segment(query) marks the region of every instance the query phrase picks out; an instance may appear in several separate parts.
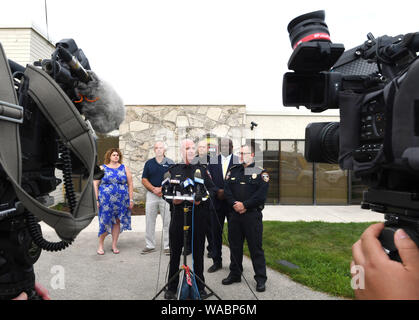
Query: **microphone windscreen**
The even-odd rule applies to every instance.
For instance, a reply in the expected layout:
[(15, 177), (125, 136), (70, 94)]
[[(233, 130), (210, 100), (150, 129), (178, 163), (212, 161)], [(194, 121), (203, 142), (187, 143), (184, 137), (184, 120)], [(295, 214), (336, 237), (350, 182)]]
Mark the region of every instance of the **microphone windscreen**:
[(116, 92), (109, 84), (103, 81), (92, 71), (88, 71), (91, 79), (88, 83), (79, 82), (76, 88), (76, 92), (88, 98), (89, 100), (84, 99), (79, 105), (82, 113), (91, 123), (94, 130), (100, 133), (107, 133), (119, 129), (120, 124), (122, 123), (125, 117), (125, 107), (121, 97)]
[(167, 171), (164, 175), (163, 180), (161, 184), (162, 186), (169, 181), (170, 181), (171, 176), (170, 172)]

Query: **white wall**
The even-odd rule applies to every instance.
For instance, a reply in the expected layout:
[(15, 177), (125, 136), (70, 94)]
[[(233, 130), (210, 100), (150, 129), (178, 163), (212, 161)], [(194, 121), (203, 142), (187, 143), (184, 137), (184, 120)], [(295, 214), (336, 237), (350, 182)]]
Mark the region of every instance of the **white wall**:
[(258, 126), (254, 128), (254, 134), (256, 139), (305, 139), (305, 127), (312, 122), (330, 122), (339, 121), (339, 116), (315, 115), (283, 115), (267, 114), (263, 115), (247, 114), (246, 119), (247, 127), (249, 127), (252, 121), (258, 124)]

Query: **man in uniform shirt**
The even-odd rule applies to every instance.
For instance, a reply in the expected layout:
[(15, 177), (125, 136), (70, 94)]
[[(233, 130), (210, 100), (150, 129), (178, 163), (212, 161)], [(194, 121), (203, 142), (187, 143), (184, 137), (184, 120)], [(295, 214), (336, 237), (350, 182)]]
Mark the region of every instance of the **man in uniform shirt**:
[(170, 221), (170, 211), (169, 206), (166, 201), (162, 197), (162, 189), (161, 185), (164, 175), (168, 170), (170, 166), (175, 163), (170, 159), (165, 157), (165, 144), (161, 141), (157, 141), (154, 146), (155, 157), (147, 161), (145, 164), (142, 176), (142, 183), (147, 190), (146, 199), (145, 216), (146, 214), (146, 234), (145, 238), (146, 246), (141, 253), (144, 254), (150, 253), (155, 251), (155, 227), (157, 215), (159, 211), (163, 222), (163, 237), (164, 251), (166, 255), (170, 255), (169, 240), (169, 236), (168, 232)]
[[(204, 282), (205, 281), (203, 273), (205, 239), (206, 215), (210, 214), (208, 210), (208, 206), (200, 201), (195, 201), (193, 206), (193, 201), (177, 199), (173, 200), (167, 200), (171, 204), (172, 218), (169, 230), (170, 244), (171, 251), (169, 273), (169, 280), (178, 272), (182, 249), (184, 242), (184, 209), (187, 208), (188, 232), (193, 232), (192, 241), (192, 246), (193, 268), (195, 275)], [(169, 168), (170, 178), (181, 182), (179, 189), (176, 193), (186, 195), (190, 195), (191, 191), (188, 186), (185, 190), (183, 183), (188, 179), (194, 180), (195, 172), (199, 170), (205, 186), (212, 197), (215, 187), (205, 168), (197, 160), (196, 156), (195, 143), (191, 140), (187, 139), (181, 142), (181, 148), (182, 162)], [(179, 276), (168, 283), (168, 289), (165, 294), (165, 299), (176, 299), (176, 291), (178, 286)], [(205, 290), (205, 285), (198, 280), (196, 282), (201, 299), (205, 299), (208, 296)], [(194, 216), (192, 220), (192, 212)]]
[(228, 224), (228, 233), (231, 257), (230, 270), (228, 277), (223, 280), (222, 284), (227, 285), (241, 281), (244, 239), (248, 240), (247, 241), (255, 274), (256, 286), (256, 290), (259, 292), (265, 291), (265, 284), (267, 279), (266, 272), (266, 264), (264, 254), (262, 247), (262, 234), (263, 230), (262, 217), (262, 211), (267, 195), (269, 178), (269, 174), (262, 168), (256, 167), (254, 162), (255, 152), (254, 146), (244, 145), (240, 151), (240, 158), (242, 164), (232, 167), (226, 175), (224, 195), (228, 203), (231, 210), (230, 217)]

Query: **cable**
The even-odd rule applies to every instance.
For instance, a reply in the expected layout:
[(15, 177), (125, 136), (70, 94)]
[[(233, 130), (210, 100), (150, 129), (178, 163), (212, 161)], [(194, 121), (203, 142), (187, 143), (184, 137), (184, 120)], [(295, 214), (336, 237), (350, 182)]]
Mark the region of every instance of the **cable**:
[(193, 277), (193, 283), (197, 292), (199, 300), (201, 300), (200, 294), (198, 288), (196, 281), (195, 275), (194, 264), (194, 216), (195, 200), (195, 196), (193, 197), (192, 216), (192, 226), (191, 245), (192, 259)]
[(61, 158), (63, 162), (63, 167), (62, 169), (64, 181), (65, 191), (71, 213), (73, 215), (77, 205), (77, 201), (75, 193), (74, 186), (72, 178), (72, 165), (70, 151), (60, 140), (58, 146), (59, 151), (61, 154)]
[(54, 252), (63, 250), (73, 243), (73, 241), (50, 242), (44, 239), (39, 225), (36, 220), (35, 216), (31, 213), (27, 211), (27, 224), (29, 232), (34, 243), (39, 247), (47, 251)]

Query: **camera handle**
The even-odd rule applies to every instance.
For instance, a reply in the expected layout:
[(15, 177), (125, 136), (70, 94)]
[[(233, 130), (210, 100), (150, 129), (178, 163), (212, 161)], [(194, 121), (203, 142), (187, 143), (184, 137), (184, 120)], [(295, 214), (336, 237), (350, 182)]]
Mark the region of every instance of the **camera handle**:
[(391, 260), (402, 262), (397, 249), (394, 242), (394, 235), (398, 229), (402, 228), (415, 243), (419, 248), (419, 235), (415, 227), (406, 223), (400, 222), (402, 221), (397, 221), (397, 217), (389, 214), (384, 217), (386, 218), (385, 227), (379, 236), (379, 240)]

